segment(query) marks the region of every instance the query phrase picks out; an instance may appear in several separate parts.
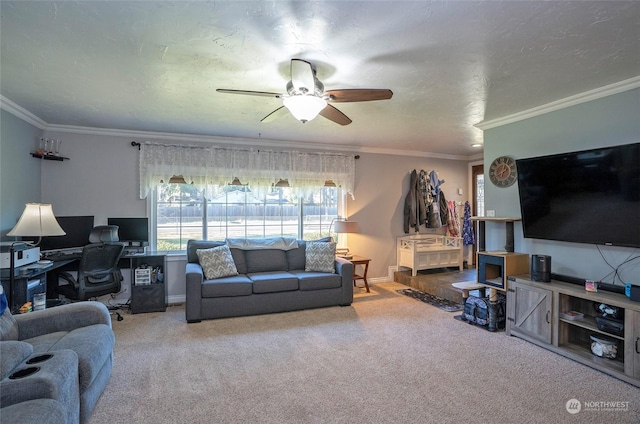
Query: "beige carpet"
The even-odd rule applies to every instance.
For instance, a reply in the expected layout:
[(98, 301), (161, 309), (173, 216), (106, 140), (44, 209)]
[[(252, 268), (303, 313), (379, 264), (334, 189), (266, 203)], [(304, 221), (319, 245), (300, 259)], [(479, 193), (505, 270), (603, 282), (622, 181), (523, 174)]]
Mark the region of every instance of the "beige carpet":
[[(353, 305), (280, 314), (185, 323), (183, 306), (169, 307), (165, 313), (126, 315), (124, 321), (113, 321), (116, 338), (115, 364), (111, 378), (90, 420), (89, 424), (116, 423), (462, 423), (636, 423), (640, 421), (640, 389), (501, 332), (491, 333), (454, 319), (454, 315), (394, 291), (406, 287), (396, 283), (373, 284), (370, 295), (359, 289)], [(602, 402), (628, 402), (628, 410), (597, 411)], [(568, 413), (565, 405), (573, 397), (581, 402), (582, 410), (574, 415)]]

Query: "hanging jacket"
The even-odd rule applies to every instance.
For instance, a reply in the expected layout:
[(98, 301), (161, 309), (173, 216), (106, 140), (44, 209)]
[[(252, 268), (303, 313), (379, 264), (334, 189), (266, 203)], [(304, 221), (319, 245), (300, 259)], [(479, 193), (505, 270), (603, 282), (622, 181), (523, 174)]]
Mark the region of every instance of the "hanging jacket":
[(405, 198), (403, 226), (403, 230), (408, 235), (410, 228), (414, 228), (415, 232), (419, 232), (419, 226), (424, 223), (426, 214), (424, 207), (424, 200), (419, 188), (418, 175), (416, 170), (413, 170), (410, 177), (409, 190)]
[(440, 219), (442, 226), (447, 226), (450, 220), (448, 204), (445, 194), (441, 191), (439, 194)]
[(447, 223), (447, 234), (452, 237), (460, 237), (461, 233), (459, 216), (457, 211), (456, 206), (454, 201), (448, 201), (448, 207), (449, 213), (448, 215), (449, 219)]
[(437, 171), (433, 170), (429, 172), (431, 200), (430, 198), (428, 217), (428, 221), (427, 226), (430, 228), (440, 228), (442, 225), (442, 221), (440, 213), (440, 196), (441, 192), (439, 187), (445, 181), (438, 179)]
[(465, 245), (471, 245), (475, 244), (475, 240), (471, 218), (471, 212), (470, 203), (466, 200), (464, 207), (463, 227), (462, 231), (463, 243)]

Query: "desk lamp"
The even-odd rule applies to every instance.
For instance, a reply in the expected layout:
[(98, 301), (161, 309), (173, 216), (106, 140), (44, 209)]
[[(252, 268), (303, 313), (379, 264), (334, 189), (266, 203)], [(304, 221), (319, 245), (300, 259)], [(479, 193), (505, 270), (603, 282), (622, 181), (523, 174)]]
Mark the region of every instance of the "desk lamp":
[[(335, 231), (337, 234), (350, 233), (358, 233), (358, 221), (350, 221), (346, 219), (340, 219), (335, 221)], [(353, 255), (350, 255), (349, 250), (347, 246), (343, 248), (337, 248), (335, 254), (346, 259), (351, 259)]]
[[(39, 244), (43, 236), (61, 236), (66, 234), (59, 224), (55, 217), (51, 204), (27, 203), (23, 212), (17, 223), (13, 229), (7, 233), (7, 236), (39, 237), (34, 246)], [(9, 250), (10, 258), (10, 273), (9, 294), (10, 302), (13, 303), (12, 297), (15, 277), (15, 245), (22, 242), (12, 242)]]

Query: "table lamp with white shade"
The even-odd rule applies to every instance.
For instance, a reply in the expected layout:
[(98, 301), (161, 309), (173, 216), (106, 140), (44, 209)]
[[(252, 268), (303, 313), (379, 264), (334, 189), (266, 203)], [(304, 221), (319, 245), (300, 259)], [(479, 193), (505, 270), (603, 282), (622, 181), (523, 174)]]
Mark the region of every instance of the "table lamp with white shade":
[[(52, 204), (27, 203), (23, 212), (17, 223), (12, 230), (7, 233), (7, 236), (16, 237), (38, 237), (37, 241), (34, 245), (38, 246), (43, 236), (61, 236), (66, 234), (59, 224), (53, 212)], [(9, 293), (10, 302), (13, 302), (12, 295), (15, 279), (15, 245), (23, 242), (12, 242), (9, 249), (10, 257), (10, 274)]]
[[(340, 218), (335, 220), (335, 231), (337, 234), (354, 233), (358, 233), (358, 222)], [(352, 257), (347, 246), (343, 248), (336, 248), (336, 255), (342, 257), (346, 259), (351, 259)]]

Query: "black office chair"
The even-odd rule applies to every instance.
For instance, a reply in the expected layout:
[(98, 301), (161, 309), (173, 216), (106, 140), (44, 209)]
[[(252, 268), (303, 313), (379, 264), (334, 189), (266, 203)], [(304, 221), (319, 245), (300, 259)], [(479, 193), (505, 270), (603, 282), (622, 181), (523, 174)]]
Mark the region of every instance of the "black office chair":
[(82, 254), (79, 265), (76, 278), (69, 272), (60, 272), (58, 277), (69, 284), (55, 286), (56, 293), (60, 294), (71, 300), (87, 300), (112, 293), (116, 293), (120, 291), (123, 278), (121, 272), (117, 266), (124, 249), (122, 244), (93, 243), (83, 247)]

